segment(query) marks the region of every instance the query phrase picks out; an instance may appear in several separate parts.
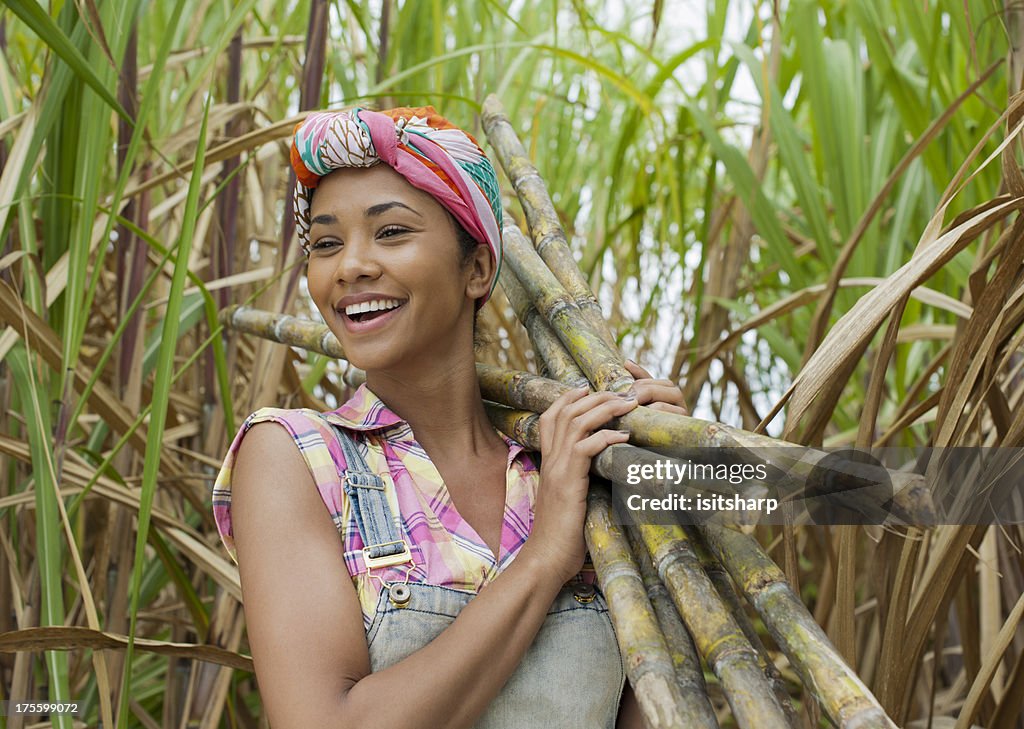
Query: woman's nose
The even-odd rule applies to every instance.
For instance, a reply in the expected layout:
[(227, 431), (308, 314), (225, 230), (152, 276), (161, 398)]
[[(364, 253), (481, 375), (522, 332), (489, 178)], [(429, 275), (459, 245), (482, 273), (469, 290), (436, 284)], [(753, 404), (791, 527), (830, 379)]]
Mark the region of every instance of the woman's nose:
[(381, 269), (372, 248), (372, 244), (359, 240), (349, 240), (339, 253), (335, 275), (337, 280), (347, 282), (354, 282), (361, 278), (375, 278), (380, 275)]

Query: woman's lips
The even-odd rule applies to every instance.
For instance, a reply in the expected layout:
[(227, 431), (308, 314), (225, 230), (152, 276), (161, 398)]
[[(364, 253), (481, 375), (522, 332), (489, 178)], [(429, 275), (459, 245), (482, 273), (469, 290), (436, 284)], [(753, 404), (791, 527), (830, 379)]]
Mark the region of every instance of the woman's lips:
[(338, 312), (347, 331), (354, 333), (363, 333), (376, 330), (386, 325), (397, 313), (403, 309), (405, 301), (398, 306), (374, 317), (358, 321), (350, 317), (342, 311)]

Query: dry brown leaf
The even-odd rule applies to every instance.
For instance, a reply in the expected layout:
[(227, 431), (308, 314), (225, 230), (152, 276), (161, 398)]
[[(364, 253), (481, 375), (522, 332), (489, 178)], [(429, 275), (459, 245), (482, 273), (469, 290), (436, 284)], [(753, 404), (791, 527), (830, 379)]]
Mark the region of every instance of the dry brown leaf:
[(970, 690), (959, 715), (955, 729), (967, 729), (971, 724), (985, 696), (1005, 653), (1009, 647), (1019, 624), (1024, 616), (1024, 593), (1019, 598), (1003, 625), (990, 651), (986, 654), (980, 671), (971, 684)]
[(862, 298), (832, 328), (821, 345), (795, 379), (787, 417), (787, 426), (784, 438), (789, 439), (815, 400), (820, 397), (831, 402), (836, 402), (847, 381), (837, 375), (858, 357), (881, 323), (901, 299), (909, 294), (981, 233), (1024, 205), (1024, 198), (1015, 198), (990, 207), (973, 216), (940, 236), (931, 244), (919, 249), (912, 259)]
[[(21, 629), (0, 634), (0, 653), (54, 650), (126, 650), (129, 640), (128, 636), (81, 627), (54, 626)], [(253, 672), (252, 657), (226, 650), (217, 646), (169, 642), (135, 637), (135, 649), (175, 657), (194, 659), (225, 666), (239, 670)]]

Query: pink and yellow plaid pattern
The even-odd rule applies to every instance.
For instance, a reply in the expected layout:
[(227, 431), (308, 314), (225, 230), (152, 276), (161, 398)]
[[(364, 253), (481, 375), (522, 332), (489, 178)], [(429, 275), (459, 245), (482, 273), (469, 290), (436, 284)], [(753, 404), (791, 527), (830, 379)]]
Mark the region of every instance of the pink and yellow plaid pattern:
[[(213, 490), (213, 509), (220, 536), (232, 559), (236, 561), (231, 522), (231, 483), (234, 460), (245, 431), (256, 422), (274, 421), (287, 428), (309, 468), (324, 503), (340, 533), (346, 565), (358, 592), (366, 628), (372, 621), (381, 586), (378, 576), (388, 581), (403, 581), (409, 565), (375, 570), (368, 575), (361, 554), (363, 543), (339, 475), (345, 468), (343, 453), (323, 419), (346, 428), (365, 452), (364, 456), (373, 472), (390, 471), (396, 488), (387, 493), (392, 514), (401, 514), (403, 536), (409, 541), (414, 561), (408, 580), (477, 593), (512, 561), (531, 532), (539, 472), (530, 454), (519, 444), (502, 435), (509, 448), (506, 475), (506, 502), (498, 560), (472, 527), (460, 516), (434, 464), (416, 440), (410, 427), (363, 384), (346, 404), (322, 415), (308, 409), (262, 408), (248, 417), (233, 440)], [(594, 574), (590, 571), (577, 578), (592, 583)]]

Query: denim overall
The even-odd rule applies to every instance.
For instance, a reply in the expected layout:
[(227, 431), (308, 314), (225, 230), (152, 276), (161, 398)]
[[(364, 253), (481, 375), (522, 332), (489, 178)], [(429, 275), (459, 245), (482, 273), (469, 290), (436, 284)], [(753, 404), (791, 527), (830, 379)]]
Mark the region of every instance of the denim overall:
[[(514, 673), (475, 724), (475, 729), (614, 728), (625, 679), (624, 668), (602, 593), (590, 585), (579, 583), (565, 585), (552, 604), (544, 623)], [(430, 584), (393, 582), (384, 586), (378, 598), (375, 615), (366, 635), (373, 673), (395, 664), (429, 643), (451, 624), (475, 593)], [(369, 569), (412, 563), (409, 547), (384, 495), (387, 479), (372, 473), (351, 437), (341, 427), (332, 426), (347, 461), (343, 482), (364, 544), (363, 557)]]

